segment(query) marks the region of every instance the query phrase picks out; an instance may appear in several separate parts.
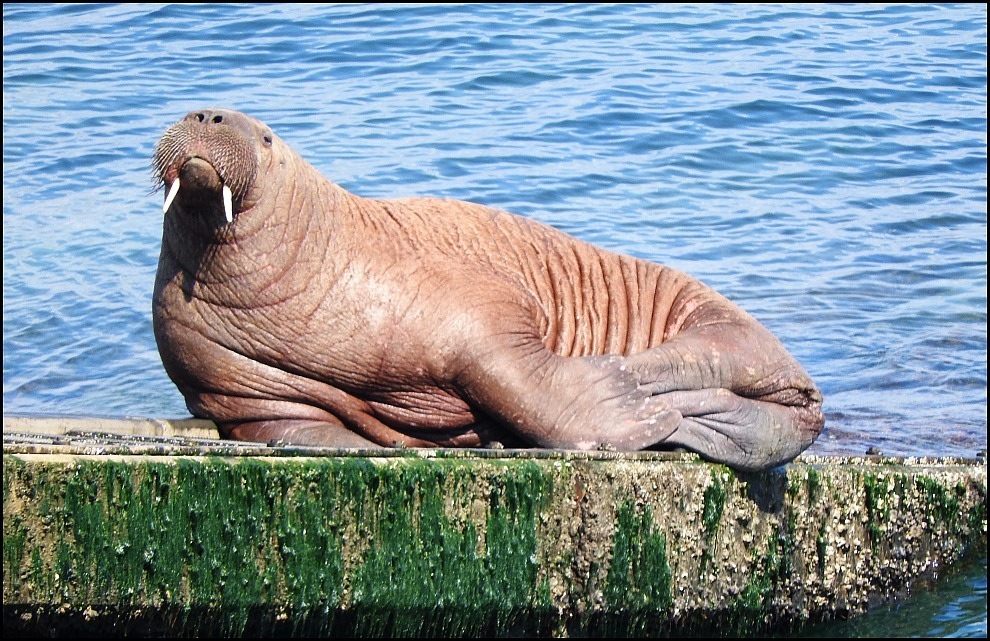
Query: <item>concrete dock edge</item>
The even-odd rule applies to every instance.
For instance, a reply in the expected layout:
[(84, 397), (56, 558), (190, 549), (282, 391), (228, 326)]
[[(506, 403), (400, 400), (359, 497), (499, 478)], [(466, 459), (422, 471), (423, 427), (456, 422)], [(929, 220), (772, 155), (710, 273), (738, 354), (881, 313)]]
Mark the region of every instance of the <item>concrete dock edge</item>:
[(644, 636), (674, 634), (762, 634), (860, 614), (899, 595), (973, 551), (986, 549), (986, 460), (808, 457), (761, 475), (742, 474), (687, 454), (500, 450), (337, 450), (290, 448), (219, 441), (205, 422), (4, 418), (3, 569), (4, 635), (392, 636)]

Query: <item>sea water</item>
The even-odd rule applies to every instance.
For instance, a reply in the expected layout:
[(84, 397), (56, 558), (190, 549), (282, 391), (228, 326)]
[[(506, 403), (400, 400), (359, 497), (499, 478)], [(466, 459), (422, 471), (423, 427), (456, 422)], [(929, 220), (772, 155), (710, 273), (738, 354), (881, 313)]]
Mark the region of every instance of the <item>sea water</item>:
[[(330, 179), (362, 197), (441, 196), (478, 202), (533, 217), (606, 248), (667, 264), (697, 276), (744, 307), (771, 329), (803, 364), (824, 391), (827, 425), (812, 454), (862, 453), (872, 447), (890, 455), (976, 456), (987, 445), (986, 5), (596, 5), (360, 5), (4, 5), (3, 326), (4, 414), (186, 416), (183, 400), (163, 371), (151, 330), (150, 300), (160, 243), (162, 198), (150, 173), (150, 154), (164, 129), (192, 109), (226, 105), (259, 117)], [(943, 602), (927, 609), (907, 603), (921, 618), (906, 634), (986, 635), (986, 560), (961, 577), (965, 598), (939, 587)], [(868, 635), (873, 615), (857, 622), (854, 635)]]

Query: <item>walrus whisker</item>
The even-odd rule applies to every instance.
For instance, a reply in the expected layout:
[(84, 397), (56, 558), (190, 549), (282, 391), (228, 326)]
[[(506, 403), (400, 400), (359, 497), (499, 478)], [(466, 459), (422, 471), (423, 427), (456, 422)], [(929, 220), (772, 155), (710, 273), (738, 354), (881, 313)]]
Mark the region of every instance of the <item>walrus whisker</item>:
[(179, 190), (180, 184), (180, 180), (177, 176), (173, 181), (170, 187), (163, 206), (163, 214), (168, 211)]

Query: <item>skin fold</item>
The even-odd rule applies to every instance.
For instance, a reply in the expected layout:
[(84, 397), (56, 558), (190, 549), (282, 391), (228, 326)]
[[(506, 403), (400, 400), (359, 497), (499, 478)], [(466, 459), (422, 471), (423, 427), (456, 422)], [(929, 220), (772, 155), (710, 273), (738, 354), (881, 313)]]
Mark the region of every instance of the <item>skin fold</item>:
[(533, 447), (575, 449), (685, 448), (741, 470), (763, 470), (791, 460), (813, 442), (824, 425), (821, 394), (806, 372), (767, 329), (736, 305), (692, 277), (662, 265), (605, 251), (533, 220), (472, 203), (432, 198), (373, 200), (351, 194), (323, 177), (262, 123), (236, 111), (214, 109), (192, 112), (164, 133), (153, 162), (167, 196), (162, 247), (153, 302), (154, 329), (163, 363), (195, 416), (212, 419), (230, 438), (335, 447)]

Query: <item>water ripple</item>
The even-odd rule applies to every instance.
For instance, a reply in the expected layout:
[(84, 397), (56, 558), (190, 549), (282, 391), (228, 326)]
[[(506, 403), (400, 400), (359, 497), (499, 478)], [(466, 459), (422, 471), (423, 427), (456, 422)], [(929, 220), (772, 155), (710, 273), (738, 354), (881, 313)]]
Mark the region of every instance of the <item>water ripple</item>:
[[(236, 107), (263, 119), (328, 177), (364, 196), (438, 195), (481, 202), (535, 217), (602, 246), (685, 269), (733, 298), (768, 326), (805, 365), (826, 393), (827, 428), (813, 451), (860, 453), (873, 446), (889, 454), (971, 455), (986, 447), (986, 7), (974, 4), (685, 5), (653, 4), (243, 4), (11, 4), (3, 7), (4, 55), (3, 298), (4, 412), (16, 414), (185, 416), (181, 397), (164, 374), (151, 333), (150, 302), (161, 232), (160, 195), (154, 196), (149, 161), (157, 135), (189, 109), (218, 105)], [(986, 636), (986, 559), (972, 580), (947, 608), (911, 603), (912, 623), (901, 613), (874, 618), (879, 633)], [(870, 636), (869, 618), (849, 626), (850, 636)]]
[(160, 367), (150, 330), (149, 301), (161, 228), (148, 161), (157, 135), (187, 110), (207, 105), (230, 105), (260, 116), (330, 178), (365, 196), (440, 195), (482, 202), (532, 216), (611, 249), (664, 262), (693, 273), (739, 302), (777, 333), (819, 381), (826, 394), (829, 425), (821, 450), (861, 450), (873, 444), (900, 453), (970, 454), (986, 442), (986, 12), (981, 5), (272, 5), (7, 5), (4, 11), (4, 404), (7, 412), (175, 415), (186, 411)]

